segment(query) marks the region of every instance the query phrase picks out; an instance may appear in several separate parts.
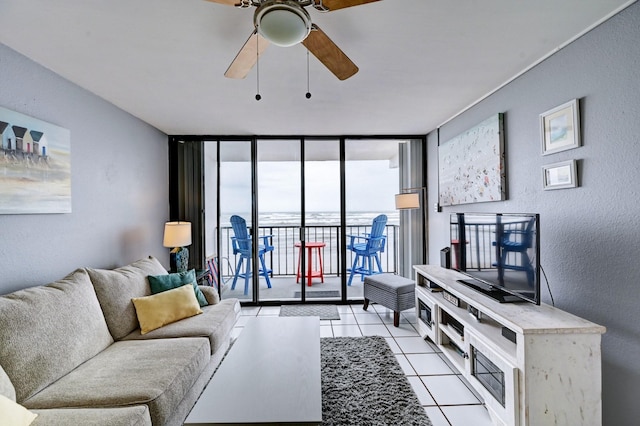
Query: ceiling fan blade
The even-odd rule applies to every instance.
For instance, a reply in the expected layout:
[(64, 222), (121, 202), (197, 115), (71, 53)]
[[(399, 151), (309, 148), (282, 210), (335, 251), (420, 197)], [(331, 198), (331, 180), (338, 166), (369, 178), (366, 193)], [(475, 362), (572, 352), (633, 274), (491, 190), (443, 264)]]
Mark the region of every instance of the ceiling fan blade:
[(352, 76), (358, 72), (358, 68), (344, 53), (317, 25), (313, 24), (311, 32), (306, 39), (301, 43), (315, 56), (340, 80), (344, 80)]
[(373, 2), (379, 1), (381, 0), (314, 0), (314, 7), (321, 10), (325, 9), (329, 11), (332, 11), (344, 8), (361, 5)]
[(257, 57), (264, 52), (269, 45), (269, 41), (264, 38), (254, 30), (254, 31), (240, 50), (224, 74), (226, 78), (244, 79), (257, 62)]
[(231, 6), (235, 6), (240, 3), (240, 0), (205, 0), (208, 1)]

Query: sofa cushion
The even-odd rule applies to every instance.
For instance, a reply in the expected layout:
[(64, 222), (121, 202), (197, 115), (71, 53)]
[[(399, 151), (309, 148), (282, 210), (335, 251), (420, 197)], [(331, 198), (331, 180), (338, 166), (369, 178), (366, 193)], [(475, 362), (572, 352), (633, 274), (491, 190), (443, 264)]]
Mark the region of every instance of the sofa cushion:
[(25, 289), (0, 297), (0, 363), (14, 386), (17, 401), (21, 402), (36, 393), (108, 347), (113, 342), (87, 272), (83, 270), (77, 270), (63, 279), (47, 285)]
[(194, 292), (200, 306), (204, 306), (208, 305), (207, 300), (197, 285), (195, 270), (191, 269), (192, 270), (177, 273), (173, 273), (156, 276), (149, 275), (148, 277), (151, 293), (154, 294), (160, 293), (164, 291), (176, 288), (186, 284), (192, 284)]
[(201, 308), (203, 313), (192, 317), (175, 322), (142, 335), (139, 328), (122, 339), (125, 340), (137, 340), (158, 339), (182, 337), (205, 337), (209, 339), (212, 355), (224, 344), (225, 339), (229, 340), (229, 336), (240, 314), (240, 305), (238, 299), (226, 299), (215, 305), (211, 305)]
[(16, 398), (15, 389), (9, 378), (1, 365), (0, 368), (0, 395), (3, 395), (12, 400), (15, 401)]
[(202, 313), (202, 311), (194, 293), (192, 284), (187, 284), (180, 287), (149, 296), (134, 298), (132, 300), (136, 309), (137, 317), (140, 324), (141, 334), (145, 334), (151, 331), (170, 323)]
[(129, 407), (103, 408), (61, 409), (55, 409), (33, 410), (38, 416), (31, 426), (68, 426), (72, 425), (93, 426), (152, 426), (148, 408), (145, 404)]
[(37, 416), (37, 414), (31, 412), (19, 404), (8, 398), (0, 394), (0, 413), (2, 413), (2, 423), (11, 426), (29, 426)]
[(220, 302), (220, 298), (217, 289), (213, 287), (200, 285), (199, 288), (207, 300), (209, 306), (210, 305), (214, 305)]
[(111, 270), (86, 268), (90, 277), (102, 309), (110, 332), (117, 341), (139, 327), (134, 305), (131, 301), (133, 298), (147, 296), (151, 294), (147, 276), (166, 274), (168, 273), (155, 257), (150, 257), (146, 259), (142, 259), (125, 266)]
[(116, 342), (96, 356), (78, 367), (67, 375), (23, 403), (30, 410), (48, 408), (95, 408), (118, 407), (147, 404), (153, 424), (163, 425), (209, 363), (210, 359), (210, 348), (207, 338), (179, 338), (138, 341), (122, 341)]

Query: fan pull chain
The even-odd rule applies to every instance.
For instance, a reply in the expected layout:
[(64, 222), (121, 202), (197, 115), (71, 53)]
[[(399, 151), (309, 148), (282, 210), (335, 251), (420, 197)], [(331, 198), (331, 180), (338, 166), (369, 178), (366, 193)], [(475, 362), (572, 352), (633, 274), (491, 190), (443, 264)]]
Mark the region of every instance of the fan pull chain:
[(256, 101), (262, 100), (261, 99), (261, 98), (259, 86), (259, 37), (257, 31), (257, 27), (256, 30), (256, 71), (257, 81), (256, 80), (257, 87), (257, 92), (255, 96)]
[(307, 89), (306, 98), (309, 99), (311, 98), (310, 88), (310, 76), (309, 57), (309, 51), (307, 48)]

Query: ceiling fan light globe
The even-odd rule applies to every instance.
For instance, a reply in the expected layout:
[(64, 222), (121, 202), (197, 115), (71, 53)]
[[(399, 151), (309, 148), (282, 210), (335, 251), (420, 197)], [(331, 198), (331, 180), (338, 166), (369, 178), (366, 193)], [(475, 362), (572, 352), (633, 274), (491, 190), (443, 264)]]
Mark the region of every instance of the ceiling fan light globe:
[(256, 11), (256, 16), (255, 23), (259, 33), (265, 38), (277, 46), (286, 47), (292, 46), (301, 42), (307, 37), (311, 29), (311, 22), (310, 17), (304, 9), (296, 4), (291, 5), (286, 2), (276, 2), (266, 4)]

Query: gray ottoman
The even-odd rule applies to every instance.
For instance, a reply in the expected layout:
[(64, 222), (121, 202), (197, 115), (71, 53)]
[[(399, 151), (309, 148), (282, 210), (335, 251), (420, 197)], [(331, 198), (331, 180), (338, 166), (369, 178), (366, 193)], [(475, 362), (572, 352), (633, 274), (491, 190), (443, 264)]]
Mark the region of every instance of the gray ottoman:
[(400, 312), (401, 311), (415, 307), (415, 281), (393, 274), (385, 273), (366, 277), (364, 281), (364, 304), (363, 309), (367, 310), (370, 301), (381, 305), (394, 311), (394, 326), (398, 328)]

